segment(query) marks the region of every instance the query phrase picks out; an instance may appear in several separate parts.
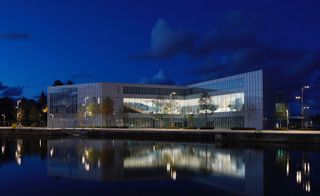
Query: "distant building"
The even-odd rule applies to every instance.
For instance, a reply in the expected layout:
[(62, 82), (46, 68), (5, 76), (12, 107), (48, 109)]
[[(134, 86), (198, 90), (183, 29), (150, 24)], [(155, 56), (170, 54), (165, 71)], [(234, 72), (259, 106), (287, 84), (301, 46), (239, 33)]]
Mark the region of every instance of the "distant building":
[[(206, 127), (225, 128), (229, 129), (233, 127), (247, 127), (259, 129), (263, 129), (263, 70), (250, 72), (198, 83), (184, 86), (168, 85), (125, 84), (119, 83), (100, 83), (80, 84), (48, 87), (48, 127), (57, 127), (61, 128), (72, 127), (110, 127), (119, 126), (144, 128), (175, 127), (190, 127), (197, 128)], [(207, 103), (201, 105), (198, 100), (206, 94)]]
[(286, 99), (285, 93), (283, 92), (277, 92), (276, 94), (275, 111), (275, 116), (276, 120), (275, 127), (278, 128), (284, 127), (288, 126), (289, 115), (288, 106)]

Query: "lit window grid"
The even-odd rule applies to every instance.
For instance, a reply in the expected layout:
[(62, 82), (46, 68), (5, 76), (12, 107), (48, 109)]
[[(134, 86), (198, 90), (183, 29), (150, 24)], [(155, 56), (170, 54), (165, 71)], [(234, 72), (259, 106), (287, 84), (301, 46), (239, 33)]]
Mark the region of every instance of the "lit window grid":
[[(174, 109), (169, 114), (194, 114), (203, 113), (205, 112), (200, 110), (199, 102), (200, 98), (186, 99), (173, 99), (175, 100), (165, 99), (162, 100), (158, 99), (136, 98), (124, 98), (123, 100), (125, 106), (132, 108), (145, 114), (159, 114), (164, 113), (163, 108), (155, 108), (157, 107), (153, 102), (159, 101), (170, 104), (170, 102), (176, 102), (177, 106), (172, 108)], [(243, 106), (244, 102), (244, 93), (232, 93), (234, 94), (229, 94), (214, 96), (210, 96), (211, 104), (217, 105), (217, 110), (213, 113), (226, 112), (237, 112), (242, 111)]]

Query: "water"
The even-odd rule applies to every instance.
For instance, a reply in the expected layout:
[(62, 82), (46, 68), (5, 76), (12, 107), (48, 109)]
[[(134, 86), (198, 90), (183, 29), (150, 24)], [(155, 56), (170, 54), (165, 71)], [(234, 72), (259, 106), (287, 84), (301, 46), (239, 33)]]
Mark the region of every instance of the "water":
[(70, 138), (58, 139), (30, 138), (1, 138), (0, 181), (0, 195), (134, 195), (138, 194), (149, 195), (286, 195), (320, 195), (320, 154), (316, 145), (252, 144), (229, 144), (179, 143), (167, 142), (89, 139)]

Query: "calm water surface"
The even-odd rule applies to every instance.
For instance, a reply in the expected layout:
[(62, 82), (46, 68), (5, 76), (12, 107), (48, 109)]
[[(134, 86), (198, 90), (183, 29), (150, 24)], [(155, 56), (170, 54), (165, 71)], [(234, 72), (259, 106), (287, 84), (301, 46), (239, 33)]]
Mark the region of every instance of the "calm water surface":
[(320, 195), (320, 155), (316, 146), (304, 145), (264, 144), (257, 145), (249, 144), (225, 144), (183, 143), (144, 141), (84, 139), (75, 138), (55, 139), (33, 138), (1, 138), (0, 185), (0, 195), (137, 195), (225, 195)]

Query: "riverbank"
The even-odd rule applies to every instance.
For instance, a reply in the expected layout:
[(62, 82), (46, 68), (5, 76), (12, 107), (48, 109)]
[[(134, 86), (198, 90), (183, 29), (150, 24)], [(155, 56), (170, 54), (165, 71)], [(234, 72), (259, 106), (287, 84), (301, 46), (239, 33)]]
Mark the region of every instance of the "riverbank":
[(207, 142), (226, 141), (251, 142), (284, 142), (307, 143), (320, 143), (320, 130), (276, 130), (233, 130), (219, 129), (209, 130), (187, 129), (165, 129), (139, 128), (129, 128), (131, 129), (123, 128), (68, 128), (64, 129), (54, 128), (25, 127), (13, 129), (9, 127), (2, 127), (0, 130), (0, 136), (13, 135), (23, 136), (23, 135), (68, 136), (76, 136), (94, 138), (108, 138), (150, 140), (183, 141), (192, 141), (199, 142), (203, 141)]
[(0, 127), (0, 136), (39, 136), (43, 136), (54, 137), (59, 136), (61, 137), (70, 135), (69, 133), (64, 131), (60, 129), (50, 129), (42, 127), (26, 127), (18, 128), (14, 129), (10, 127)]

